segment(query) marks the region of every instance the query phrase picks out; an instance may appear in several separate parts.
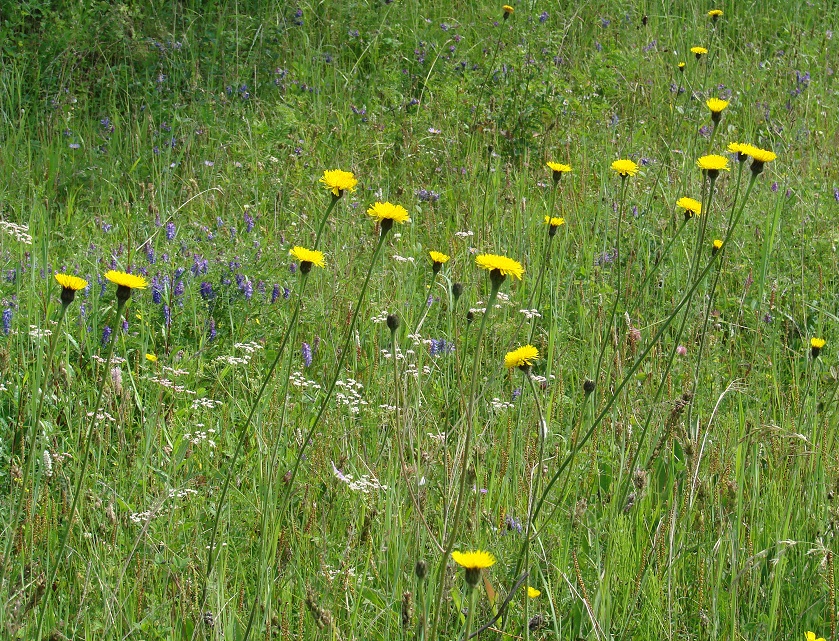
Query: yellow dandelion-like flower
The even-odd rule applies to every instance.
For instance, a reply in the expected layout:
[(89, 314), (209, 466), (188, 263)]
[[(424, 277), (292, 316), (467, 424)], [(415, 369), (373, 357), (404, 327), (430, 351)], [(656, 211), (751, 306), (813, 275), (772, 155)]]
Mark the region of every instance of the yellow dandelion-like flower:
[(676, 203), (676, 206), (685, 210), (685, 218), (687, 219), (693, 216), (697, 216), (701, 215), (701, 203), (693, 198), (685, 197), (679, 198)]
[(569, 173), (573, 170), (569, 164), (565, 164), (554, 162), (547, 162), (547, 167), (551, 169), (553, 178), (555, 183), (559, 181), (564, 173)]
[(723, 241), (719, 239), (715, 239), (712, 244), (712, 253), (715, 254), (721, 249), (723, 245)]
[(805, 635), (806, 639), (806, 641), (825, 641), (825, 639), (821, 637), (817, 638), (815, 633), (811, 631), (807, 631)]
[[(301, 271), (304, 270), (304, 265), (308, 264), (309, 269), (313, 264), (323, 269), (324, 265), (324, 255), (322, 252), (314, 250), (310, 250), (300, 246), (295, 246), (289, 251), (289, 255), (295, 258), (301, 262)], [(308, 274), (308, 271), (303, 272)]]
[(719, 9), (713, 9), (709, 11), (708, 10), (707, 15), (710, 17), (715, 20), (722, 16), (723, 15), (723, 11)]
[(566, 223), (563, 217), (552, 217), (546, 215), (544, 219), (545, 224), (546, 224), (553, 228), (556, 228)]
[(502, 277), (511, 276), (521, 280), (525, 270), (519, 262), (504, 256), (489, 254), (476, 255), (476, 263), (478, 267), (485, 269), (493, 273), (499, 273)]
[(62, 304), (66, 306), (73, 302), (76, 291), (82, 290), (88, 286), (88, 282), (81, 278), (71, 275), (57, 273), (53, 276), (62, 288), (61, 297)]
[(54, 276), (56, 281), (64, 288), (76, 291), (82, 290), (87, 287), (88, 283), (86, 280), (75, 276), (65, 274), (57, 273)]
[(541, 595), (541, 591), (531, 586), (527, 586), (527, 593), (529, 598), (534, 599), (540, 596)]
[(620, 159), (615, 161), (611, 165), (611, 169), (618, 173), (621, 177), (625, 178), (627, 176), (635, 176), (638, 172), (639, 169), (637, 164), (633, 161), (628, 159)]
[(744, 143), (734, 142), (730, 142), (727, 148), (728, 152), (733, 153), (737, 155), (737, 161), (741, 163), (748, 160), (747, 149), (752, 146)]
[(532, 366), (534, 362), (538, 359), (539, 355), (538, 349), (531, 345), (525, 345), (505, 354), (505, 367), (509, 369), (516, 367), (523, 368)]
[(691, 53), (695, 54), (695, 55), (697, 59), (701, 58), (701, 56), (707, 54), (708, 52), (709, 51), (705, 48), (700, 46), (695, 46), (690, 49)]
[(770, 150), (766, 150), (749, 144), (746, 149), (746, 154), (750, 156), (755, 161), (766, 163), (776, 160), (777, 156), (775, 153)]
[(146, 353), (145, 356), (146, 360), (147, 360), (154, 363), (158, 361), (158, 357), (154, 354), (150, 353)]
[(812, 358), (816, 358), (819, 356), (820, 352), (825, 346), (827, 342), (822, 338), (814, 337), (810, 339), (811, 354)]
[(514, 13), (515, 9), (512, 6), (508, 5), (504, 5), (503, 4), (502, 9), (505, 15), (505, 17), (513, 13)]
[(440, 252), (434, 251), (430, 251), (429, 255), (433, 262), (443, 264), (450, 260), (450, 256), (447, 255)]
[(337, 170), (325, 170), (319, 182), (323, 184), (336, 197), (341, 197), (345, 191), (353, 192), (358, 182), (353, 173), (335, 169)]
[(488, 568), (492, 566), (496, 563), (496, 559), (491, 553), (480, 550), (467, 552), (453, 551), (451, 554), (453, 560), (459, 565), (469, 570), (478, 570)]
[(721, 99), (719, 98), (713, 97), (706, 100), (706, 105), (713, 114), (718, 114), (722, 112), (729, 105), (730, 101)]
[(728, 158), (714, 154), (711, 154), (700, 157), (697, 161), (697, 166), (701, 169), (708, 172), (716, 172), (711, 175), (716, 175), (720, 170), (730, 171)]
[(381, 222), (388, 221), (394, 222), (403, 223), (410, 222), (411, 220), (406, 209), (400, 205), (395, 205), (389, 202), (382, 203), (377, 202), (367, 210), (367, 214)]
[(116, 295), (119, 303), (124, 304), (130, 297), (133, 289), (144, 289), (149, 285), (145, 278), (124, 272), (114, 270), (110, 270), (105, 273), (105, 278), (117, 285), (117, 290)]
[(686, 63), (682, 61), (678, 63), (678, 69), (683, 73), (686, 66)]

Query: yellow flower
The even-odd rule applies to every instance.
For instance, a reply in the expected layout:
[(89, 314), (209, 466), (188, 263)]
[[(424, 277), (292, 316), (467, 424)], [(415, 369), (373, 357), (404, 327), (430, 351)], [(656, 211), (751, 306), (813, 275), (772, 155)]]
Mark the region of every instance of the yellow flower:
[(540, 596), (541, 595), (541, 591), (528, 585), (527, 589), (528, 597), (532, 599), (534, 599)]
[(498, 272), (503, 276), (513, 276), (521, 281), (524, 269), (520, 263), (504, 256), (489, 254), (476, 255), (476, 263), (478, 267), (493, 272)]
[(301, 270), (303, 263), (309, 263), (322, 268), (324, 267), (324, 255), (322, 252), (314, 250), (309, 250), (300, 246), (295, 246), (289, 251), (289, 255), (301, 261)]
[(719, 9), (711, 9), (713, 10), (708, 11), (707, 15), (715, 20), (723, 15), (723, 11)]
[(335, 197), (341, 197), (345, 191), (353, 192), (358, 182), (353, 173), (340, 170), (325, 170), (320, 182), (328, 189), (332, 192)]
[(806, 641), (825, 641), (825, 639), (823, 638), (816, 638), (816, 637), (815, 633), (811, 631), (807, 631), (805, 635), (806, 637)]
[(434, 263), (444, 264), (450, 260), (450, 256), (447, 255), (440, 252), (434, 251), (429, 252), (430, 257)]
[(380, 222), (387, 220), (401, 223), (410, 222), (411, 220), (406, 209), (400, 205), (394, 205), (389, 202), (382, 203), (377, 202), (367, 210), (368, 215), (375, 218)]
[(560, 217), (552, 217), (546, 215), (544, 220), (545, 224), (549, 225), (553, 228), (555, 228), (565, 224), (564, 218)]
[(451, 554), (453, 560), (459, 565), (469, 570), (478, 570), (488, 568), (496, 563), (496, 559), (491, 553), (480, 550), (468, 552), (453, 551)]
[(87, 287), (88, 283), (86, 280), (75, 276), (64, 274), (56, 273), (54, 277), (59, 284), (64, 288), (76, 291), (82, 290)]
[(701, 203), (694, 199), (687, 197), (683, 197), (677, 200), (676, 206), (685, 210), (685, 217), (689, 219), (692, 215), (701, 216)]
[(695, 46), (690, 49), (691, 53), (694, 53), (697, 59), (698, 59), (703, 55), (708, 53), (708, 50), (706, 48), (699, 46)]
[(729, 161), (726, 157), (714, 154), (711, 154), (700, 157), (697, 161), (697, 166), (704, 171), (715, 172), (719, 172), (720, 170), (731, 171), (728, 165)]
[(746, 145), (745, 153), (755, 161), (762, 163), (772, 162), (777, 158), (776, 154), (770, 150), (766, 150), (752, 145)]
[(145, 356), (146, 360), (147, 360), (154, 363), (158, 361), (158, 357), (154, 354), (150, 353), (146, 353)]
[(509, 369), (516, 367), (522, 368), (532, 366), (534, 362), (538, 359), (539, 355), (538, 349), (531, 345), (525, 345), (505, 354), (505, 367)]
[(148, 284), (145, 278), (131, 274), (114, 270), (110, 270), (105, 273), (105, 278), (120, 287), (131, 289), (145, 289), (148, 285)]
[(736, 142), (732, 142), (728, 144), (727, 150), (731, 153), (737, 154), (737, 158), (738, 162), (743, 162), (748, 159), (747, 150), (751, 145)]
[(572, 170), (571, 166), (567, 164), (558, 163), (554, 162), (547, 162), (547, 166), (552, 170), (553, 174), (553, 178), (556, 183), (561, 179), (563, 173), (570, 173)]
[(811, 338), (810, 344), (812, 348), (822, 349), (826, 345), (826, 341), (821, 338), (813, 337), (815, 338)]
[(635, 176), (638, 172), (638, 165), (633, 161), (626, 159), (620, 159), (615, 161), (611, 164), (611, 168), (620, 175), (625, 178), (627, 176)]
[(66, 306), (73, 302), (76, 292), (87, 287), (89, 283), (85, 280), (75, 276), (57, 273), (54, 276), (56, 280), (62, 287), (61, 300), (63, 305)]
[(717, 98), (713, 97), (706, 100), (706, 105), (713, 114), (719, 114), (728, 106), (730, 101), (724, 100)]
[(678, 63), (678, 67), (681, 72), (684, 72), (684, 68), (685, 70), (686, 63), (682, 61)]
[(712, 247), (712, 251), (715, 253), (721, 249), (723, 245), (723, 241), (719, 239), (714, 239)]
[(515, 11), (513, 7), (509, 5), (504, 5), (503, 4), (502, 9), (505, 15), (505, 17), (510, 14), (514, 13), (514, 11)]

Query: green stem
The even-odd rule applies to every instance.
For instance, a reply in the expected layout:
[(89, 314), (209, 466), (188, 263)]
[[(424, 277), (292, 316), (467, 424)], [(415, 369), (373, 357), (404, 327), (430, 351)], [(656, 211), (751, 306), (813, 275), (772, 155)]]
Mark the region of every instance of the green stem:
[(469, 592), (467, 617), (463, 637), (464, 641), (470, 638), (474, 620), (474, 613), (477, 602), (477, 596), (478, 592), (476, 587), (468, 585), (467, 589)]
[(332, 193), (332, 199), (323, 216), (321, 220), (318, 228), (314, 245), (312, 249), (317, 249), (322, 233), (324, 227), (329, 215), (332, 211), (339, 200), (340, 200), (341, 196), (336, 196)]
[(437, 578), (438, 583), (435, 600), (434, 617), (430, 639), (436, 641), (441, 612), (442, 599), (445, 583), (445, 570), (456, 539), (459, 532), (465, 500), (468, 461), (470, 456), (470, 452), (473, 429), (474, 409), (479, 366), (482, 349), (482, 337), (486, 326), (487, 320), (491, 313), (503, 278), (499, 279), (491, 277), (491, 290), (478, 332), (472, 366), (470, 390), (466, 418), (467, 422), (464, 447), (460, 467), (460, 480), (452, 526), (438, 569)]
[[(35, 639), (40, 639), (46, 611), (48, 607), (53, 590), (51, 587), (54, 583), (61, 563), (61, 559), (67, 543), (77, 507), (80, 507), (81, 487), (83, 483), (88, 460), (88, 456), (98, 412), (100, 407), (107, 378), (110, 374), (110, 366), (117, 338), (114, 337), (109, 346), (104, 370), (103, 379), (99, 388), (96, 402), (87, 431), (81, 459), (81, 466), (73, 493), (73, 498), (66, 526), (60, 540), (59, 548), (46, 585), (49, 586), (44, 595), (36, 631)], [(118, 300), (115, 327), (122, 314), (126, 300)]]

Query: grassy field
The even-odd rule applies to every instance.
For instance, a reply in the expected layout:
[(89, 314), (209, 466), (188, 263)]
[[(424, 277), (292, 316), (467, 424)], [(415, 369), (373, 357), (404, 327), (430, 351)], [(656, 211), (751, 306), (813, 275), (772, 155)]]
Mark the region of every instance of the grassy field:
[[(839, 482), (839, 224), (839, 6), (834, 2), (517, 2), (507, 11), (494, 3), (369, 0), (315, 3), (32, 0), (0, 7), (0, 639), (465, 639), (634, 639), (804, 639), (807, 632), (836, 641), (835, 561)], [(53, 276), (58, 272), (86, 279), (72, 301)], [(327, 189), (336, 168), (358, 180)], [(688, 216), (677, 200), (699, 200), (702, 215)], [(729, 101), (715, 123), (707, 99)], [(430, 250), (451, 257), (434, 267)], [(729, 143), (754, 144), (738, 156)]]

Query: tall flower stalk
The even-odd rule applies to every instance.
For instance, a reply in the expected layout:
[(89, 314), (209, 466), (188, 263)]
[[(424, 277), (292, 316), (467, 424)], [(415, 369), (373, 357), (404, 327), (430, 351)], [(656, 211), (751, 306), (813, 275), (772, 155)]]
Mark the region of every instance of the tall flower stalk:
[[(66, 526), (61, 536), (58, 550), (55, 556), (47, 586), (53, 586), (58, 571), (74, 520), (76, 510), (81, 507), (82, 488), (87, 467), (90, 448), (105, 387), (105, 380), (110, 374), (110, 366), (116, 342), (116, 338), (109, 343), (103, 374), (103, 380), (100, 385), (95, 405), (88, 424), (82, 452), (80, 465), (73, 493), (72, 501)], [(113, 270), (106, 272), (105, 277), (117, 286), (116, 296), (117, 302), (114, 325), (119, 322), (126, 304), (131, 296), (132, 290), (146, 288), (148, 284), (144, 278), (126, 273)], [(39, 616), (35, 638), (40, 640), (46, 611), (48, 608), (53, 589), (47, 589), (44, 595)], [(63, 303), (65, 292), (61, 294)]]
[(520, 279), (525, 271), (518, 262), (503, 256), (484, 254), (476, 257), (476, 265), (490, 272), (491, 289), (476, 339), (472, 366), (470, 387), (467, 406), (464, 446), (459, 468), (460, 480), (451, 527), (446, 540), (443, 553), (438, 567), (434, 617), (430, 638), (434, 641), (436, 637), (441, 616), (442, 598), (445, 584), (445, 570), (460, 529), (465, 504), (468, 462), (471, 455), (474, 417), (474, 407), (482, 346), (482, 339), (488, 319), (494, 307), (500, 287), (508, 274)]

